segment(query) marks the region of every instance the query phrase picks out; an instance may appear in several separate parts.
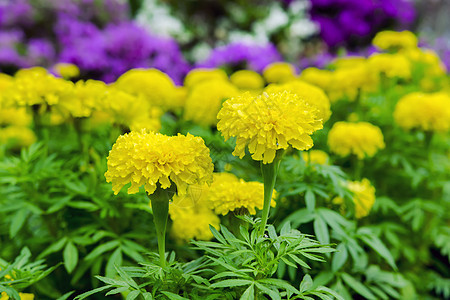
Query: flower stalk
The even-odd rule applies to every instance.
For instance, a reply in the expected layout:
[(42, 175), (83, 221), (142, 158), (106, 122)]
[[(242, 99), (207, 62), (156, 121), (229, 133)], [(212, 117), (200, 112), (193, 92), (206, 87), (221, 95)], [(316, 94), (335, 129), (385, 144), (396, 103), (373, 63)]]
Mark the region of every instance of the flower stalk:
[(263, 178), (264, 186), (264, 203), (259, 231), (259, 235), (261, 236), (264, 234), (269, 214), (271, 201), (274, 188), (278, 171), (282, 157), (284, 153), (284, 150), (278, 150), (275, 158), (272, 163), (265, 164), (261, 161), (261, 170)]
[(156, 230), (158, 243), (158, 248), (160, 259), (160, 265), (163, 269), (166, 265), (165, 252), (165, 239), (169, 208), (169, 203), (173, 195), (170, 189), (163, 189), (158, 187), (153, 194), (149, 195), (148, 196), (151, 202), (153, 213), (153, 218)]

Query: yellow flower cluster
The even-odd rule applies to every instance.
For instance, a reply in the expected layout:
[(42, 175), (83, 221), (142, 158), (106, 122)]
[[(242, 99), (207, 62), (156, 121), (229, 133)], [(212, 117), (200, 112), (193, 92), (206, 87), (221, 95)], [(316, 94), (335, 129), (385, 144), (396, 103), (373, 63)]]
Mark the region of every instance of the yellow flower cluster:
[(373, 125), (367, 122), (350, 123), (346, 122), (336, 122), (328, 133), (328, 144), (331, 151), (341, 156), (347, 156), (351, 154), (357, 155), (358, 159), (363, 159), (366, 157), (372, 157), (377, 152), (385, 147), (382, 133), (379, 127)]
[(30, 128), (23, 126), (16, 126), (12, 125), (14, 126), (10, 126), (2, 128), (0, 126), (0, 144), (5, 144), (11, 148), (18, 148), (30, 146), (32, 144), (36, 141), (36, 137), (34, 133)]
[(211, 225), (218, 229), (219, 227), (220, 221), (219, 217), (215, 214), (209, 206), (207, 201), (208, 189), (208, 185), (194, 185), (188, 187), (188, 193), (185, 195), (175, 195), (172, 202), (169, 207), (169, 213), (172, 220), (173, 221), (171, 233), (176, 240), (185, 242), (192, 239), (203, 240), (210, 240), (213, 236), (208, 226)]
[(297, 95), (288, 91), (281, 93), (261, 94), (263, 95), (255, 96), (247, 92), (239, 96), (230, 99), (225, 102), (218, 115), (219, 120), (217, 127), (227, 141), (231, 137), (237, 137), (236, 145), (233, 155), (243, 157), (247, 146), (254, 160), (261, 160), (265, 163), (270, 163), (274, 160), (277, 150), (282, 149), (287, 149), (290, 145), (295, 148), (301, 150), (307, 150), (313, 146), (313, 142), (310, 136), (313, 132), (322, 128), (322, 121), (317, 115), (317, 109), (307, 103)]
[(228, 81), (220, 79), (213, 80), (205, 80), (195, 84), (191, 87), (188, 93), (185, 105), (184, 116), (185, 120), (191, 120), (201, 125), (208, 126), (213, 126), (217, 124), (217, 115), (222, 105), (223, 101), (238, 94), (238, 89)]
[[(21, 300), (34, 300), (34, 294), (26, 293), (19, 293), (20, 299)], [(5, 293), (7, 292), (2, 292), (0, 296), (0, 300), (8, 300), (11, 298)]]
[[(245, 213), (247, 212), (253, 215), (256, 214), (256, 208), (260, 210), (263, 208), (264, 200), (264, 187), (262, 183), (258, 182), (247, 182), (230, 173), (215, 173), (213, 182), (209, 190), (207, 195), (210, 207), (218, 214), (225, 215), (230, 212)], [(276, 191), (273, 192), (271, 205), (275, 207)]]
[(302, 157), (305, 162), (319, 164), (323, 165), (328, 164), (329, 158), (328, 154), (325, 152), (321, 150), (311, 150), (307, 152), (302, 152)]
[[(375, 188), (373, 187), (368, 179), (365, 178), (360, 181), (347, 181), (345, 184), (348, 189), (353, 193), (353, 200), (355, 211), (355, 217), (359, 219), (364, 217), (368, 215), (376, 200), (375, 193)], [(345, 207), (343, 198), (337, 197), (333, 199), (333, 203), (342, 205), (342, 207)]]
[(373, 45), (382, 50), (399, 49), (416, 48), (418, 44), (418, 40), (416, 36), (412, 32), (408, 31), (397, 32), (395, 31), (384, 31), (377, 33), (372, 42)]
[(285, 62), (276, 62), (267, 66), (263, 71), (263, 75), (267, 82), (270, 83), (281, 83), (289, 81), (295, 78), (296, 74), (296, 71), (293, 65), (290, 64)]
[(428, 94), (417, 92), (402, 97), (397, 104), (394, 111), (394, 119), (399, 126), (407, 130), (416, 128), (427, 131), (447, 132), (450, 128), (450, 96), (448, 93), (442, 92)]
[(315, 86), (300, 80), (295, 80), (282, 84), (271, 84), (264, 90), (269, 94), (271, 93), (282, 92), (286, 90), (296, 94), (301, 98), (307, 103), (317, 109), (317, 117), (321, 119), (324, 123), (328, 120), (331, 115), (330, 102), (323, 90)]
[(19, 70), (15, 75), (12, 83), (7, 88), (3, 90), (3, 99), (11, 105), (16, 104), (20, 106), (45, 105), (54, 105), (59, 103), (60, 97), (71, 91), (72, 83), (61, 78), (54, 77), (43, 68), (39, 67), (32, 68)]
[(327, 94), (332, 102), (345, 98), (351, 101), (355, 100), (360, 93), (374, 91), (378, 85), (379, 81), (379, 74), (373, 71), (368, 62), (367, 59), (359, 57), (352, 57), (348, 58), (341, 58), (334, 61), (333, 63), (336, 68), (334, 71), (326, 70), (322, 70), (315, 68), (306, 68), (301, 74), (299, 78), (311, 84), (321, 87)]
[(377, 53), (370, 56), (368, 60), (370, 66), (372, 70), (379, 73), (384, 75), (389, 78), (396, 78), (407, 79), (411, 78), (412, 68), (411, 62), (404, 55), (395, 53), (396, 54), (382, 53)]
[(171, 137), (143, 130), (139, 132), (134, 131), (119, 137), (109, 153), (107, 165), (108, 169), (105, 175), (107, 182), (111, 182), (114, 193), (118, 194), (124, 185), (132, 183), (128, 190), (129, 194), (137, 193), (143, 185), (148, 194), (152, 194), (159, 184), (165, 190), (175, 183), (179, 194), (186, 194), (187, 185), (207, 183), (212, 181), (213, 164), (209, 155), (209, 150), (205, 145), (203, 139), (189, 134), (187, 136), (181, 135)]

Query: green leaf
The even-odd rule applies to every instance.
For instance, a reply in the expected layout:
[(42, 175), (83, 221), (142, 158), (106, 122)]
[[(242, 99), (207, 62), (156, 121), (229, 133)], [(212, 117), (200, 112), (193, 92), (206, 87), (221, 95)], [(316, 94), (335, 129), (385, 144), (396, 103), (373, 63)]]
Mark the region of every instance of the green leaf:
[(330, 243), (330, 239), (328, 230), (327, 225), (320, 215), (317, 215), (314, 221), (314, 231), (316, 236), (318, 240), (321, 244), (328, 244)]
[(223, 280), (215, 283), (210, 286), (212, 288), (227, 287), (242, 286), (252, 284), (253, 282), (249, 280), (239, 279), (229, 279), (227, 280)]
[(119, 287), (112, 290), (105, 294), (105, 296), (107, 296), (121, 293), (126, 291), (130, 289), (129, 288), (128, 286), (126, 287)]
[(78, 262), (78, 251), (74, 244), (70, 241), (66, 244), (66, 246), (63, 253), (64, 265), (66, 269), (69, 274), (74, 270)]
[(189, 299), (178, 295), (170, 292), (164, 291), (160, 292), (168, 297), (168, 299), (173, 300), (189, 300)]
[(51, 245), (47, 248), (40, 254), (39, 253), (38, 259), (40, 259), (50, 254), (61, 250), (64, 246), (67, 241), (67, 237), (64, 237), (59, 240)]
[(119, 268), (122, 264), (122, 259), (123, 261), (121, 248), (117, 248), (109, 258), (107, 263), (105, 271), (106, 277), (112, 277), (114, 276), (116, 272), (115, 270), (115, 266), (119, 266)]
[(229, 245), (228, 244), (224, 237), (218, 232), (216, 228), (215, 228), (211, 225), (209, 225), (209, 227), (214, 237), (221, 243), (225, 245)]
[(65, 300), (69, 298), (75, 291), (71, 291), (66, 293), (65, 294), (55, 300)]
[(305, 293), (303, 292), (307, 291), (311, 289), (313, 285), (313, 281), (310, 275), (308, 274), (306, 274), (303, 278), (301, 283), (300, 284), (300, 288), (299, 286), (300, 293)]
[(315, 195), (311, 189), (312, 188), (308, 188), (306, 191), (305, 196), (305, 200), (307, 209), (311, 212), (314, 212), (315, 208), (315, 204), (316, 200)]
[(398, 269), (392, 256), (390, 252), (387, 248), (378, 237), (372, 235), (368, 236), (369, 235), (362, 235), (364, 236), (360, 236), (361, 240), (362, 240), (374, 250), (382, 257), (384, 258), (393, 269), (397, 271)]
[(10, 225), (9, 232), (10, 238), (14, 238), (17, 233), (23, 226), (26, 220), (29, 213), (30, 212), (26, 209), (22, 208), (14, 215), (12, 221)]
[(345, 263), (347, 260), (348, 256), (348, 252), (346, 247), (345, 244), (341, 243), (336, 247), (337, 252), (334, 253), (332, 263), (332, 268), (333, 272), (335, 272), (339, 270)]
[(140, 291), (136, 290), (135, 290), (133, 291), (132, 291), (127, 295), (126, 300), (133, 300), (135, 299), (140, 295)]
[(119, 241), (115, 240), (113, 240), (106, 243), (102, 244), (97, 247), (85, 257), (85, 260), (90, 260), (95, 258), (102, 254), (115, 248), (119, 246)]
[(107, 286), (103, 286), (87, 292), (77, 296), (77, 297), (74, 298), (74, 300), (81, 300), (85, 299), (90, 296), (94, 294), (98, 293), (107, 289), (111, 288), (113, 286), (108, 285)]
[(240, 300), (254, 300), (254, 284), (251, 284), (245, 291), (240, 298)]
[(258, 280), (258, 282), (272, 285), (290, 292), (293, 293), (298, 294), (300, 293), (299, 290), (298, 290), (289, 283), (281, 279), (269, 278), (264, 279)]
[(367, 288), (360, 282), (348, 274), (346, 273), (342, 273), (341, 276), (345, 283), (355, 291), (359, 294), (367, 299), (371, 300), (375, 300), (377, 299), (375, 295)]

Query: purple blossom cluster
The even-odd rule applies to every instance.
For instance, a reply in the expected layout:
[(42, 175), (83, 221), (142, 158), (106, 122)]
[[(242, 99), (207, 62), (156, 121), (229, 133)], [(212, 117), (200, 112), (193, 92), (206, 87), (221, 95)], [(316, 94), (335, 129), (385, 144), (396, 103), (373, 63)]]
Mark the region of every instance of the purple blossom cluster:
[(147, 67), (157, 68), (169, 74), (176, 83), (181, 83), (184, 76), (189, 71), (189, 66), (182, 54), (175, 40), (152, 35), (129, 19), (128, 6), (119, 0), (82, 0), (78, 1), (68, 0), (37, 0), (32, 2), (27, 0), (5, 1), (0, 0), (0, 70), (13, 72), (17, 69), (37, 65), (49, 67), (58, 62), (74, 63), (80, 68), (84, 76), (103, 80), (109, 82), (114, 80), (123, 73), (132, 68)]
[(245, 68), (260, 72), (269, 64), (274, 62), (281, 61), (282, 57), (273, 44), (259, 45), (244, 43), (237, 43), (237, 42), (213, 49), (208, 58), (196, 64), (197, 67), (209, 68), (222, 67), (241, 68)]
[(312, 20), (317, 22), (320, 26), (320, 33), (321, 37), (330, 48), (334, 49), (340, 46), (357, 46), (362, 42), (368, 43), (375, 33), (383, 29), (396, 26), (400, 29), (407, 27), (413, 23), (415, 19), (415, 11), (412, 1), (406, 0), (311, 0), (311, 5), (310, 14)]

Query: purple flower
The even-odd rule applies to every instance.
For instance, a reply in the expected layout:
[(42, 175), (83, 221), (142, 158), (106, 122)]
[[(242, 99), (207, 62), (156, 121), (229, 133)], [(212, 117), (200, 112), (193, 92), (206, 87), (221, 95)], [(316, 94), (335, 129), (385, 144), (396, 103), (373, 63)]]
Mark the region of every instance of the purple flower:
[(320, 34), (325, 43), (331, 48), (335, 49), (340, 46), (348, 46), (352, 47), (369, 42), (375, 33), (392, 25), (396, 25), (400, 29), (406, 28), (411, 25), (415, 18), (415, 10), (411, 3), (407, 0), (311, 0), (311, 19), (315, 21), (319, 24), (321, 29)]
[(264, 46), (239, 43), (233, 43), (231, 44), (213, 49), (209, 57), (205, 60), (197, 64), (196, 67), (214, 68), (222, 66), (241, 67), (248, 68), (258, 72), (261, 72), (268, 64), (282, 60), (281, 56), (273, 44), (268, 44)]

